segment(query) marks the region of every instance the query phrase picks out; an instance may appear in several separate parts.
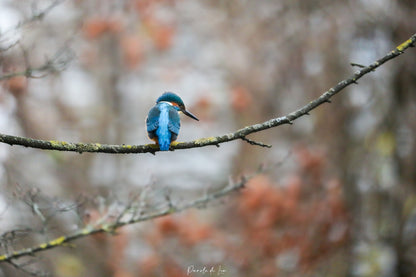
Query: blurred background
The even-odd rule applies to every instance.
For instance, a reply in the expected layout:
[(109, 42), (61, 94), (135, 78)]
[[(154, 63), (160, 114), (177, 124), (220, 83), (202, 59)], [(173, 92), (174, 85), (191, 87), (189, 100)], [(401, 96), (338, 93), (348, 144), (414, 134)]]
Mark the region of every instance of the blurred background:
[[(54, 249), (39, 254), (36, 259), (18, 269), (8, 264), (0, 264), (0, 276), (25, 276), (47, 272), (54, 276), (206, 276), (210, 274), (191, 270), (212, 269), (219, 276), (416, 276), (416, 93), (416, 52), (410, 48), (405, 54), (382, 66), (333, 98), (332, 104), (325, 104), (294, 123), (254, 134), (250, 138), (274, 146), (270, 149), (236, 141), (212, 147), (143, 155), (79, 154), (31, 149), (18, 146), (0, 145), (0, 240), (1, 254), (36, 245), (111, 217), (112, 209), (128, 204), (138, 192), (150, 210), (162, 207), (167, 194), (173, 203), (182, 203), (219, 189), (242, 176), (255, 173), (261, 165), (267, 170), (253, 178), (243, 191), (211, 204), (207, 207), (121, 228), (116, 236), (97, 235), (75, 241), (73, 247)], [(32, 1), (0, 0), (0, 133), (41, 139), (114, 144), (148, 144), (144, 119), (160, 94), (171, 90), (181, 96), (189, 110), (199, 118), (199, 122), (183, 117), (179, 142), (228, 133), (246, 126), (284, 115), (302, 106), (357, 70), (350, 62), (366, 65), (383, 56), (414, 33), (416, 24), (416, 1), (362, 0), (338, 1), (316, 0), (243, 1), (142, 0)], [(5, 76), (32, 68), (33, 78)]]

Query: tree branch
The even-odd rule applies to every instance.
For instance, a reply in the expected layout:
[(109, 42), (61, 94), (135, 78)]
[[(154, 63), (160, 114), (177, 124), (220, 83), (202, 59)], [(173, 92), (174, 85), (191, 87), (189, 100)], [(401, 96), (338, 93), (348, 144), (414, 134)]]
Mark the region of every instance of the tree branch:
[[(72, 59), (73, 55), (69, 50), (67, 45), (69, 40), (59, 49), (52, 57), (47, 59), (44, 64), (36, 67), (28, 66), (23, 70), (11, 72), (4, 72), (0, 77), (0, 81), (8, 80), (15, 77), (24, 76), (28, 78), (39, 78), (44, 77), (47, 73), (60, 71), (64, 70), (71, 59)], [(57, 6), (67, 0), (54, 0), (53, 2), (42, 10), (38, 11), (33, 11), (31, 17), (22, 21), (18, 23), (13, 27), (0, 34), (0, 39), (3, 39), (4, 36), (9, 33), (37, 21), (41, 20)], [(18, 40), (5, 47), (0, 48), (0, 52), (4, 52), (12, 48), (17, 45), (20, 45), (19, 40)], [(28, 63), (27, 51), (22, 47), (23, 57), (27, 65)]]
[(13, 27), (7, 30), (2, 33), (0, 33), (0, 37), (4, 36), (9, 33), (15, 31), (20, 28), (24, 26), (32, 23), (36, 21), (41, 20), (53, 9), (57, 6), (65, 1), (66, 0), (55, 0), (48, 6), (42, 10), (34, 12), (31, 16), (31, 17), (19, 22)]
[(73, 59), (73, 54), (67, 46), (66, 42), (65, 45), (56, 52), (51, 58), (47, 59), (45, 63), (38, 67), (27, 67), (25, 70), (21, 71), (5, 73), (4, 75), (0, 75), (0, 81), (8, 80), (14, 77), (23, 76), (30, 78), (40, 78), (45, 76), (45, 73), (54, 72), (58, 72), (64, 70), (69, 63)]
[[(219, 146), (219, 144), (239, 139), (245, 139), (250, 134), (258, 132), (285, 124), (292, 124), (293, 121), (299, 118), (325, 103), (330, 103), (330, 98), (348, 86), (357, 82), (358, 79), (371, 72), (382, 65), (386, 62), (397, 57), (410, 47), (413, 47), (416, 41), (416, 34), (413, 34), (410, 38), (398, 46), (383, 57), (369, 65), (363, 67), (348, 78), (340, 82), (321, 95), (321, 96), (289, 114), (281, 117), (271, 119), (262, 123), (251, 125), (231, 133), (220, 136), (204, 138), (188, 142), (174, 142), (171, 146), (171, 150), (196, 148), (211, 145)], [(96, 143), (72, 143), (63, 141), (49, 140), (40, 140), (29, 138), (0, 134), (0, 142), (12, 145), (19, 145), (27, 147), (42, 149), (62, 151), (70, 151), (82, 153), (87, 152), (123, 154), (132, 153), (151, 153), (153, 154), (159, 150), (158, 146), (154, 144), (140, 145), (108, 145)]]
[[(193, 208), (203, 207), (210, 202), (226, 196), (235, 191), (241, 190), (252, 176), (248, 177), (244, 177), (237, 183), (231, 184), (216, 192), (204, 196), (200, 198), (181, 205), (180, 204), (174, 205), (169, 199), (167, 208), (148, 214), (144, 215), (140, 213), (138, 214), (134, 211), (132, 212), (132, 216), (124, 221), (123, 218), (127, 215), (127, 211), (123, 210), (114, 222), (110, 223), (104, 223), (97, 226), (88, 226), (68, 236), (62, 236), (41, 244), (32, 248), (26, 248), (18, 251), (14, 251), (9, 254), (0, 255), (0, 263), (5, 262), (12, 262), (12, 260), (26, 256), (32, 256), (36, 253), (52, 248), (69, 245), (68, 243), (77, 239), (99, 233), (105, 233), (114, 234), (117, 229), (123, 226), (128, 225), (161, 217)], [(129, 208), (132, 206), (126, 206)]]

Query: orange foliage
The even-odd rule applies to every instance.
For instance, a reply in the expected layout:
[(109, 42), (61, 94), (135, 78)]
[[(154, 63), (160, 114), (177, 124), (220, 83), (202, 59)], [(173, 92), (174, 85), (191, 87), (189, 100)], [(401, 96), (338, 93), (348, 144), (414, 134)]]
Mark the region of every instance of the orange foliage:
[(154, 43), (157, 49), (161, 50), (165, 50), (169, 49), (172, 45), (174, 36), (175, 34), (175, 29), (171, 26), (167, 25), (163, 25), (156, 28), (155, 29), (154, 28), (152, 38), (153, 36)]
[(111, 254), (108, 259), (108, 265), (112, 270), (115, 273), (114, 276), (126, 276), (126, 277), (130, 274), (126, 272), (125, 271), (122, 266), (124, 258), (125, 258), (125, 249), (130, 239), (127, 232), (126, 233), (125, 229), (120, 229), (117, 234), (108, 242), (111, 243)]
[(156, 221), (155, 219), (156, 228), (160, 234), (164, 236), (168, 235), (175, 234), (179, 233), (180, 226), (180, 222), (176, 220), (172, 217), (168, 216), (160, 218), (159, 217)]
[(134, 7), (140, 15), (144, 15), (147, 14), (154, 4), (159, 1), (151, 0), (137, 0), (135, 1), (134, 2)]
[(231, 105), (236, 111), (241, 112), (248, 108), (251, 103), (252, 105), (253, 100), (251, 96), (247, 90), (244, 87), (240, 86), (236, 86), (232, 89), (231, 94)]
[(123, 57), (126, 65), (131, 69), (139, 65), (143, 58), (143, 51), (141, 42), (139, 37), (132, 35), (126, 36), (128, 35), (121, 37), (121, 46), (123, 54)]
[(178, 265), (171, 260), (170, 260), (164, 264), (163, 269), (163, 276), (176, 277), (183, 277), (188, 276), (183, 268)]
[(173, 0), (136, 0), (131, 2), (133, 2), (133, 8), (135, 8), (138, 13), (142, 16), (145, 16), (149, 14), (156, 8), (161, 4), (167, 4), (172, 3), (175, 1)]
[[(154, 227), (147, 235), (148, 243), (154, 247), (156, 256), (144, 261), (144, 269), (140, 272), (147, 276), (149, 272), (155, 274), (157, 268), (162, 271), (167, 276), (181, 276), (187, 265), (178, 266), (178, 260), (171, 260), (179, 251), (181, 259), (186, 259), (189, 264), (198, 264), (197, 256), (191, 250), (198, 246), (209, 245), (225, 254), (224, 265), (236, 267), (240, 276), (276, 276), (281, 268), (276, 259), (295, 252), (295, 273), (304, 273), (325, 261), (346, 244), (349, 232), (349, 218), (342, 196), (341, 183), (336, 179), (324, 180), (325, 157), (319, 151), (298, 148), (299, 174), (288, 178), (284, 185), (277, 185), (270, 176), (260, 175), (250, 180), (235, 202), (235, 206), (230, 209), (218, 221), (223, 223), (208, 223), (196, 217), (197, 213), (190, 213), (166, 217), (156, 220)], [(169, 275), (165, 268), (169, 268)], [(310, 181), (314, 182), (312, 187)]]
[(121, 269), (117, 270), (113, 273), (113, 275), (111, 276), (118, 277), (134, 277), (134, 275), (124, 270), (119, 270)]
[(197, 101), (193, 106), (189, 108), (192, 111), (197, 111), (198, 115), (198, 118), (202, 121), (206, 122), (210, 120), (212, 120), (212, 110), (213, 104), (212, 100), (209, 96), (202, 94), (204, 96), (199, 97)]
[(213, 232), (212, 226), (211, 226), (204, 224), (196, 223), (198, 224), (192, 223), (195, 221), (190, 220), (186, 220), (183, 224), (188, 224), (181, 229), (181, 233), (180, 233), (182, 241), (185, 245), (187, 245), (191, 246), (208, 239), (212, 236)]
[(28, 82), (26, 77), (24, 76), (16, 76), (5, 81), (5, 86), (15, 97), (19, 97), (23, 95), (27, 92), (27, 88)]
[(152, 237), (155, 244), (161, 243), (159, 240), (170, 236), (178, 238), (182, 244), (190, 246), (198, 243), (209, 238), (213, 232), (212, 226), (203, 223), (199, 221), (191, 214), (181, 217), (173, 217), (171, 216), (165, 217), (155, 220), (156, 226), (156, 232), (153, 233)]
[(155, 48), (161, 51), (169, 49), (172, 45), (174, 36), (176, 31), (176, 27), (174, 22), (167, 22), (157, 16), (157, 10), (160, 4), (163, 3), (172, 2), (167, 0), (140, 0), (134, 2), (133, 6), (136, 10), (140, 16), (142, 20), (142, 25), (146, 31), (152, 41)]
[(84, 22), (82, 29), (85, 36), (90, 39), (94, 39), (98, 38), (104, 34), (107, 33), (116, 33), (120, 32), (122, 28), (122, 24), (120, 20), (118, 19), (113, 18), (109, 18), (95, 17), (97, 18), (92, 18)]
[(241, 214), (248, 216), (252, 215), (255, 219), (251, 223), (251, 227), (262, 229), (271, 227), (278, 222), (287, 218), (296, 207), (299, 201), (300, 193), (300, 184), (298, 179), (294, 178), (288, 186), (284, 189), (275, 187), (268, 177), (260, 175), (250, 181), (247, 186), (247, 189), (243, 191), (238, 207)]
[[(290, 178), (286, 186), (276, 186), (267, 176), (259, 176), (251, 180), (242, 194), (237, 204), (237, 211), (239, 215), (242, 240), (248, 242), (245, 246), (251, 254), (251, 258), (257, 259), (266, 265), (279, 254), (292, 249), (297, 249), (299, 256), (299, 267), (306, 269), (316, 264), (324, 259), (326, 255), (331, 255), (331, 251), (335, 251), (346, 241), (348, 234), (348, 215), (342, 197), (341, 184), (334, 179), (326, 185), (322, 178), (323, 156), (307, 149), (302, 149), (300, 157), (305, 159), (300, 164), (301, 171), (306, 180), (314, 180), (315, 184), (314, 191), (310, 190), (307, 183), (297, 176)], [(267, 272), (263, 276), (270, 276)]]
[(298, 163), (300, 167), (300, 174), (304, 176), (306, 175), (310, 180), (313, 186), (317, 185), (322, 177), (323, 170), (325, 165), (325, 156), (323, 152), (317, 151), (312, 151), (306, 147), (302, 146), (298, 146), (294, 151), (296, 155)]
[(167, 257), (163, 260), (159, 255), (149, 255), (148, 257), (139, 262), (138, 269), (139, 267), (140, 276), (159, 276), (180, 277), (189, 276), (186, 272), (186, 268), (179, 265), (172, 259)]
[(145, 26), (150, 37), (154, 45), (157, 49), (161, 51), (169, 49), (172, 46), (173, 40), (176, 30), (175, 26), (173, 24), (169, 24), (162, 22), (154, 17), (148, 16), (143, 21), (144, 26)]
[[(188, 251), (198, 244), (207, 243), (212, 243), (215, 239), (217, 235), (213, 225), (202, 222), (200, 219), (196, 218), (194, 213), (190, 212), (189, 213), (172, 216), (163, 217), (155, 220), (153, 229), (146, 233), (147, 242), (154, 248), (155, 252), (139, 263), (140, 273), (144, 276), (150, 276), (154, 275), (159, 276), (186, 276), (186, 265), (179, 266), (175, 260), (176, 255), (167, 256), (160, 253), (173, 250), (170, 246), (175, 245), (179, 246), (181, 252)], [(192, 260), (188, 262), (192, 265)]]

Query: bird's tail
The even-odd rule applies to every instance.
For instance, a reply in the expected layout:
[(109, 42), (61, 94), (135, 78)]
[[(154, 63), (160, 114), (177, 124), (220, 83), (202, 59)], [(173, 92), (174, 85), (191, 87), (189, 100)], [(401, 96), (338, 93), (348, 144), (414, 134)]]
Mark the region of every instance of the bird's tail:
[(156, 133), (158, 137), (158, 143), (161, 151), (168, 151), (170, 147), (171, 139), (171, 134), (168, 130), (164, 131), (160, 130), (163, 128), (159, 128)]

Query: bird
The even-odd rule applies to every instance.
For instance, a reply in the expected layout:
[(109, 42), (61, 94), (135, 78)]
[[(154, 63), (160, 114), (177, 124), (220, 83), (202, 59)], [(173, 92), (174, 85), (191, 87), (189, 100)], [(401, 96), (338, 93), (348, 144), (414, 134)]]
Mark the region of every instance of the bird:
[(180, 112), (195, 120), (200, 121), (197, 117), (188, 111), (186, 109), (183, 101), (178, 95), (172, 92), (164, 92), (157, 100), (155, 106), (151, 108), (146, 119), (147, 132), (149, 138), (159, 145), (160, 151), (168, 151), (172, 142), (176, 140), (178, 136), (180, 128), (180, 121), (179, 112)]

